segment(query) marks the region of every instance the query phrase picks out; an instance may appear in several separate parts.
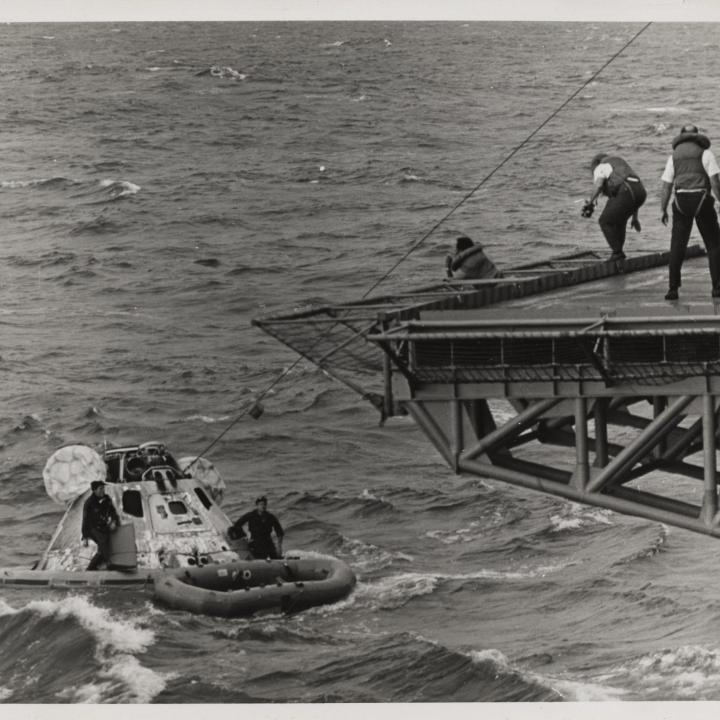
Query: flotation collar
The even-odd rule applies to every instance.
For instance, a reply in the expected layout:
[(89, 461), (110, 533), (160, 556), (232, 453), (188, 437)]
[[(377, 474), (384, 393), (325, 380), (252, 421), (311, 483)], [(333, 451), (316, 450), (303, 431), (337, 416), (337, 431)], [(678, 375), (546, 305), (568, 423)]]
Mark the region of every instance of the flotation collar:
[(610, 164), (612, 169), (610, 176), (606, 179), (603, 185), (603, 192), (609, 197), (615, 197), (624, 186), (634, 195), (632, 188), (629, 183), (634, 183), (641, 184), (638, 176), (627, 162), (621, 157), (610, 155), (605, 155), (601, 162)]
[(680, 143), (691, 141), (695, 143), (704, 149), (710, 148), (711, 142), (708, 137), (700, 133), (681, 133), (675, 137), (672, 142), (672, 148), (675, 149)]
[(477, 254), (484, 254), (483, 247), (480, 245), (474, 245), (455, 256), (452, 263), (451, 269), (454, 271), (458, 270), (469, 258)]

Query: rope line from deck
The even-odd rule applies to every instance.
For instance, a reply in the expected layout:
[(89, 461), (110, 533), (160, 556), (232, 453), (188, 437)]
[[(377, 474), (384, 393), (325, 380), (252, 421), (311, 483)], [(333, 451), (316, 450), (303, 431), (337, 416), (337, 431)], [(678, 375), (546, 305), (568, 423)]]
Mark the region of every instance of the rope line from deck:
[[(362, 296), (364, 300), (391, 275), (414, 252), (423, 245), (428, 238), (501, 169), (615, 60), (646, 30), (651, 26), (653, 22), (648, 22), (637, 32), (594, 73), (524, 139), (510, 151), (502, 161), (498, 164), (469, 191), (440, 219), (393, 264), (391, 268), (368, 288)], [(184, 470), (189, 470), (203, 455), (207, 453), (246, 415), (259, 406), (260, 401), (296, 367), (305, 356), (301, 354), (259, 393), (253, 403), (247, 406), (232, 420)], [(371, 394), (364, 391), (355, 384), (345, 378), (334, 376), (363, 397), (367, 397)], [(319, 336), (313, 348), (325, 339), (343, 318), (339, 318)]]

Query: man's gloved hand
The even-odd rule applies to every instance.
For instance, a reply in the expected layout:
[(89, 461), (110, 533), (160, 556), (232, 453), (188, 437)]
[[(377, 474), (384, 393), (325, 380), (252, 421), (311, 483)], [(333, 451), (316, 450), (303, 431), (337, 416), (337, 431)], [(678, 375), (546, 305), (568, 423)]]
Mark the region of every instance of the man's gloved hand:
[(667, 211), (663, 211), (662, 213), (661, 220), (662, 224), (666, 226), (668, 223), (668, 215)]
[(641, 226), (640, 223), (638, 219), (633, 218), (630, 224), (632, 228), (638, 232), (642, 231), (641, 230)]
[(592, 216), (595, 207), (594, 203), (590, 200), (586, 200), (582, 208), (581, 213), (582, 217), (589, 218)]

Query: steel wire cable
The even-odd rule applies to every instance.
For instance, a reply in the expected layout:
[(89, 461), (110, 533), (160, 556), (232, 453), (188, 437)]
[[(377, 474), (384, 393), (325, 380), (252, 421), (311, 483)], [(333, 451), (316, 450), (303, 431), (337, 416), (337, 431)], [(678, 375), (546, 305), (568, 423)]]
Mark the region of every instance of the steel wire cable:
[[(390, 269), (367, 289), (360, 299), (364, 299), (385, 281), (409, 256), (423, 245), (431, 235), (483, 186), (543, 129), (549, 123), (635, 41), (641, 34), (651, 26), (653, 22), (648, 22), (637, 32), (594, 73), (543, 121), (479, 182), (469, 191), (392, 265)], [(300, 355), (265, 388), (257, 395), (255, 401), (244, 408), (184, 470), (189, 470), (203, 455), (207, 453), (252, 409), (258, 407), (261, 400), (295, 368), (306, 355)], [(336, 325), (343, 321), (339, 317), (316, 341), (308, 352), (325, 339)], [(344, 383), (364, 397), (370, 395), (348, 379), (341, 379)]]

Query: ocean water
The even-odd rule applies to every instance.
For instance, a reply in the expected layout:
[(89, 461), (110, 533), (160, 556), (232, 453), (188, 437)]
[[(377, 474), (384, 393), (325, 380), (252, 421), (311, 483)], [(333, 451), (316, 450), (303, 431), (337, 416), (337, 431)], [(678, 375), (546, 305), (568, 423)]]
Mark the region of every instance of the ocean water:
[[(514, 150), (516, 154), (460, 206), (383, 284), (403, 288), (437, 281), (451, 242), (460, 231), (482, 241), (497, 265), (507, 266), (584, 248), (606, 250), (598, 225), (579, 216), (590, 189), (588, 160), (602, 149), (625, 155), (650, 189), (641, 232), (628, 240), (630, 250), (665, 250), (669, 231), (659, 223), (658, 182), (673, 136), (683, 122), (694, 121), (713, 138), (720, 137), (716, 92), (720, 68), (716, 25), (652, 25), (526, 144), (525, 140), (641, 28), (642, 24), (452, 23), (208, 23), (7, 25), (0, 27), (0, 82), (3, 92), (0, 272), (0, 444), (0, 565), (31, 565), (43, 551), (63, 511), (46, 497), (40, 475), (48, 455), (61, 444), (162, 440), (179, 455), (201, 453), (296, 359), (294, 354), (250, 325), (251, 318), (321, 299), (357, 299)], [(377, 411), (308, 363), (300, 362), (264, 397), (265, 415), (237, 420), (208, 453), (228, 483), (225, 510), (235, 517), (264, 492), (286, 528), (286, 547), (335, 554), (350, 563), (360, 578), (355, 592), (344, 602), (294, 615), (224, 621), (163, 609), (138, 590), (64, 591), (2, 588), (0, 594), (0, 700), (5, 703), (237, 703), (720, 700), (720, 578), (715, 541), (658, 524), (581, 506), (480, 478), (454, 475), (408, 419), (379, 424)]]

